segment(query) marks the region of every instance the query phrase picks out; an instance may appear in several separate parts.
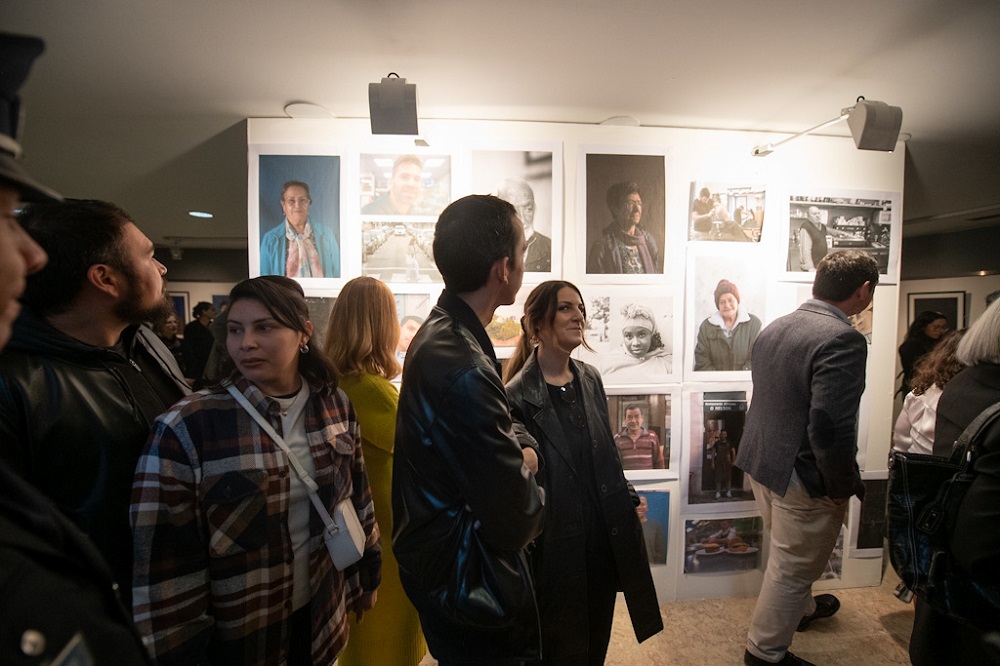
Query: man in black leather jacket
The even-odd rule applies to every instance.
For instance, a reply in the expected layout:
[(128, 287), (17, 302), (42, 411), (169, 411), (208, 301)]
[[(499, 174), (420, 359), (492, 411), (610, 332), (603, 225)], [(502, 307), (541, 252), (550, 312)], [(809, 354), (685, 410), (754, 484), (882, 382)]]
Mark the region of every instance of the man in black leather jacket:
[[(66, 519), (48, 499), (0, 461), (0, 664), (148, 664), (152, 663), (115, 590), (110, 571), (88, 538)], [(33, 179), (16, 159), (20, 146), (14, 141), (19, 116), (18, 93), (33, 61), (44, 49), (43, 41), (34, 37), (0, 33), (0, 175), (0, 350), (8, 341), (26, 276), (41, 269), (47, 260), (44, 250), (27, 235), (15, 218), (21, 201), (57, 200), (61, 197)], [(5, 433), (4, 444), (11, 445)]]
[(49, 254), (49, 265), (28, 278), (22, 301), (23, 309), (13, 328), (13, 338), (0, 358), (0, 459), (50, 498), (90, 538), (108, 562), (127, 602), (131, 588), (132, 538), (127, 517), (136, 463), (155, 418), (189, 391), (174, 358), (151, 330), (141, 324), (165, 307), (163, 275), (166, 269), (153, 256), (153, 246), (121, 208), (102, 202), (68, 200), (64, 202), (32, 203), (20, 217), (26, 231)]
[(393, 543), (404, 589), (418, 611), (429, 649), (442, 666), (459, 663), (512, 664), (540, 658), (539, 618), (523, 549), (541, 532), (543, 496), (533, 477), (538, 463), (533, 440), (519, 427), (516, 435), (495, 352), (485, 329), (498, 305), (512, 303), (523, 279), (525, 243), (522, 225), (512, 205), (496, 197), (476, 195), (457, 200), (442, 213), (436, 227), (433, 254), (446, 286), (437, 304), (412, 341), (406, 357), (399, 403), (393, 473)]

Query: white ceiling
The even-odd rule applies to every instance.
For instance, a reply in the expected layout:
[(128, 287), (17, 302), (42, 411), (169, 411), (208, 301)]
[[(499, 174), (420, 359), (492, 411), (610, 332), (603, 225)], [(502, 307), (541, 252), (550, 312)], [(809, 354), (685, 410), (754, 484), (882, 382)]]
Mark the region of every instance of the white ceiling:
[[(367, 85), (393, 70), (419, 86), (420, 117), (593, 122), (615, 115), (630, 115), (647, 125), (797, 132), (833, 117), (859, 95), (903, 107), (903, 135), (909, 135), (904, 203), (904, 236), (1000, 224), (1000, 4), (995, 0), (701, 0), (697, 2), (657, 0), (463, 0), (364, 0), (0, 0), (1, 29), (44, 37), (47, 46), (22, 94), (29, 110), (24, 142), (31, 173), (66, 196), (110, 199), (128, 209), (152, 238), (195, 237), (185, 247), (246, 247), (246, 151), (244, 118), (280, 116), (287, 102), (321, 103), (339, 117), (368, 117)], [(195, 221), (185, 213), (196, 208), (216, 213), (211, 222)]]

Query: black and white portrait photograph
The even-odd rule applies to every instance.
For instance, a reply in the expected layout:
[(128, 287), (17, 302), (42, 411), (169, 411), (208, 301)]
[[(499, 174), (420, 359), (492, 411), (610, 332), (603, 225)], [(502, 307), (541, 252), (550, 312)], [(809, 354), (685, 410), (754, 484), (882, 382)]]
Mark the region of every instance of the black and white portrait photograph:
[(898, 193), (876, 192), (841, 192), (822, 195), (794, 194), (789, 198), (789, 223), (787, 237), (786, 270), (792, 279), (813, 279), (803, 274), (814, 272), (819, 261), (830, 252), (845, 249), (858, 249), (872, 256), (877, 262), (881, 282), (895, 283), (898, 278), (898, 256), (900, 241), (902, 212)]
[(636, 492), (641, 500), (636, 510), (642, 526), (648, 561), (651, 567), (666, 565), (668, 544), (670, 508), (670, 491), (640, 490)]
[(675, 375), (675, 345), (678, 341), (675, 323), (680, 319), (674, 312), (674, 297), (655, 287), (632, 288), (607, 286), (584, 289), (584, 299), (587, 309), (587, 323), (586, 338), (593, 352), (578, 348), (575, 355), (598, 368), (606, 385), (656, 384), (669, 382)]
[(763, 229), (765, 209), (765, 187), (758, 185), (693, 181), (691, 185), (688, 227), (688, 240), (697, 241), (759, 242)]
[(435, 219), (451, 200), (451, 157), (447, 155), (413, 154), (361, 154), (359, 172), (360, 213), (366, 218), (393, 219), (403, 216), (423, 216)]
[(643, 275), (662, 274), (664, 269), (665, 225), (665, 155), (606, 154), (586, 153), (583, 160), (586, 186), (580, 207), (586, 214), (585, 260), (586, 273), (592, 275)]
[(643, 393), (610, 389), (608, 396), (608, 412), (616, 446), (627, 478), (634, 480), (658, 480), (678, 478), (677, 462), (676, 458), (678, 451), (672, 447), (672, 434), (680, 429), (673, 426), (675, 400), (680, 397), (670, 392), (655, 392)]
[(473, 150), (472, 155), (472, 192), (496, 195), (512, 204), (523, 223), (527, 246), (525, 254), (525, 272), (557, 275), (561, 272), (562, 222), (562, 156), (558, 148), (553, 147), (545, 150)]
[(734, 464), (739, 448), (749, 404), (749, 385), (741, 389), (736, 382), (729, 387), (720, 386), (718, 390), (700, 390), (686, 391), (690, 421), (687, 430), (689, 442), (686, 472), (687, 488), (686, 502), (689, 508), (697, 506), (698, 510), (717, 513), (737, 509), (752, 509), (753, 497), (748, 478)]
[(442, 278), (434, 262), (432, 249), (435, 221), (413, 220), (409, 219), (390, 221), (380, 217), (362, 220), (361, 249), (362, 257), (362, 274), (373, 277), (390, 284), (408, 283), (415, 284), (442, 284)]
[(756, 569), (760, 568), (762, 563), (761, 552), (763, 540), (763, 520), (759, 516), (728, 518), (685, 520), (685, 554), (683, 570), (685, 574), (715, 574)]
[(760, 267), (763, 256), (761, 248), (754, 246), (751, 252), (742, 252), (733, 247), (710, 246), (711, 254), (707, 254), (708, 245), (689, 251), (687, 288), (688, 292), (688, 359), (686, 365), (692, 377), (708, 379), (746, 379), (752, 366), (751, 349), (763, 325), (766, 296), (765, 276)]
[[(258, 154), (257, 159), (257, 220), (259, 236), (251, 234), (250, 238), (259, 238), (258, 275), (281, 275), (297, 278), (336, 278), (341, 276), (340, 180), (341, 157), (333, 155), (289, 154)], [(251, 273), (254, 267), (254, 257), (251, 251)]]

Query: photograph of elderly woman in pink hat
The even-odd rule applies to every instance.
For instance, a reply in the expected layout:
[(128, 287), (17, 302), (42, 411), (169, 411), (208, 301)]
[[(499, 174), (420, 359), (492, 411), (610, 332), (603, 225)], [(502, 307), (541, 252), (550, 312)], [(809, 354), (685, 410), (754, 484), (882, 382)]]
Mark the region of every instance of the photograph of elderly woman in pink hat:
[(694, 371), (746, 371), (751, 369), (751, 348), (762, 327), (760, 319), (740, 306), (740, 293), (736, 284), (726, 279), (720, 279), (714, 291), (714, 300), (717, 310), (702, 322), (699, 329), (694, 354)]

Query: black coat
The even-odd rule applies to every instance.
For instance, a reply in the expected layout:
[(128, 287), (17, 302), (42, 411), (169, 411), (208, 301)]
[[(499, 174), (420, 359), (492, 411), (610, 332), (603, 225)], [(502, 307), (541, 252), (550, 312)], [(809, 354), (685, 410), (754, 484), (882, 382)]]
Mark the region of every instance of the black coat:
[(627, 603), (636, 637), (640, 642), (662, 630), (663, 626), (646, 552), (642, 529), (613, 437), (602, 380), (596, 369), (582, 362), (570, 360), (581, 385), (583, 404), (592, 444), (593, 478), (585, 478), (578, 472), (574, 457), (563, 438), (561, 426), (534, 353), (507, 386), (513, 418), (524, 423), (531, 435), (538, 441), (544, 461), (543, 482), (546, 492), (546, 519), (542, 534), (532, 555), (542, 619), (543, 655), (548, 658), (547, 645), (576, 646), (573, 654), (586, 654), (588, 645), (588, 592), (586, 584), (586, 541), (582, 506), (590, 492), (596, 492), (615, 560), (616, 574)]
[[(121, 340), (127, 356), (115, 349), (86, 345), (62, 333), (26, 308), (15, 323), (12, 339), (0, 356), (0, 459), (44, 494), (91, 539), (110, 566), (126, 600), (131, 592), (133, 542), (128, 517), (135, 468), (155, 418), (190, 391), (171, 353), (153, 332), (145, 326), (132, 326), (124, 330)], [(143, 387), (141, 394), (133, 388)]]
[[(0, 463), (0, 621), (0, 662), (6, 666), (50, 663), (76, 634), (80, 634), (94, 664), (148, 665), (151, 661), (115, 590), (110, 570), (87, 537), (77, 529), (39, 492)], [(41, 641), (23, 643), (26, 634), (41, 637)]]
[(432, 654), (441, 661), (528, 660), (538, 658), (540, 639), (534, 593), (524, 549), (539, 534), (543, 515), (542, 495), (532, 475), (523, 470), (522, 449), (513, 427), (507, 397), (488, 336), (470, 307), (446, 290), (412, 341), (406, 357), (399, 400), (393, 466), (393, 544), (403, 587), (419, 614), (424, 634)]

